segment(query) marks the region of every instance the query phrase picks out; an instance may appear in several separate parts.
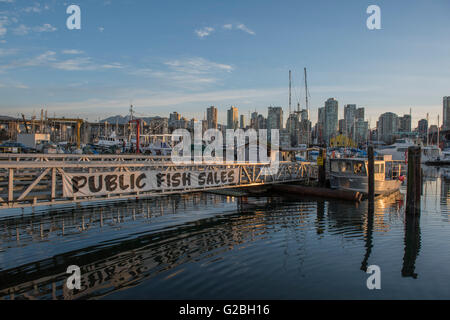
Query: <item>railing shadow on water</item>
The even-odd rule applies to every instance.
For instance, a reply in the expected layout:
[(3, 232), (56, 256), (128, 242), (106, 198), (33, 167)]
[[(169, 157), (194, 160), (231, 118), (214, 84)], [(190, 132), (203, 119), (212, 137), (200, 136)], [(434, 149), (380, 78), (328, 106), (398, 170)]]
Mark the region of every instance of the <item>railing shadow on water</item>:
[[(150, 200), (119, 202), (113, 205), (79, 206), (69, 209), (61, 209), (0, 220), (0, 233), (5, 241), (31, 246), (37, 241), (46, 241), (57, 236), (67, 242), (71, 236), (76, 238), (82, 235), (100, 235), (92, 241), (81, 244), (79, 248), (63, 251), (47, 258), (0, 270), (0, 299), (78, 299), (101, 298), (115, 291), (134, 287), (146, 280), (167, 273), (172, 273), (188, 262), (214, 259), (241, 244), (258, 240), (271, 228), (274, 219), (285, 228), (297, 228), (299, 224), (304, 224), (307, 218), (316, 215), (313, 225), (318, 236), (328, 233), (338, 233), (349, 238), (361, 233), (366, 250), (361, 269), (366, 268), (374, 245), (373, 232), (386, 227), (377, 215), (387, 206), (396, 218), (401, 219), (402, 199), (393, 198), (385, 202), (377, 202), (370, 210), (367, 203), (357, 204), (341, 201), (326, 201), (322, 199), (301, 199), (289, 197), (227, 197), (203, 193), (189, 195), (173, 196)], [(404, 264), (405, 274), (414, 273), (414, 261), (418, 254), (417, 245), (417, 227), (406, 224), (405, 229), (405, 253)], [(218, 210), (209, 215), (200, 216), (174, 225), (159, 226), (149, 231), (148, 226), (161, 217), (181, 218), (187, 210), (196, 211), (200, 208), (214, 208), (217, 204)], [(70, 265), (79, 265), (83, 273), (81, 290), (69, 291), (65, 285), (67, 277), (66, 268)], [(121, 231), (121, 226), (136, 223), (143, 225), (144, 220), (150, 224), (134, 230), (132, 235)], [(101, 239), (101, 229), (110, 231), (105, 238)], [(294, 214), (281, 214), (290, 211)], [(230, 209), (227, 216), (226, 208)]]

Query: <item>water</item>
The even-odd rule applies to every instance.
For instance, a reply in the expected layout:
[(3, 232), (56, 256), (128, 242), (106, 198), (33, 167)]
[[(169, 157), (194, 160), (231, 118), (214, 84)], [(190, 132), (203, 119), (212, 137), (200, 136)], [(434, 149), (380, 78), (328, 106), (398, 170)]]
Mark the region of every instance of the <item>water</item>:
[[(21, 213), (14, 211), (3, 212), (0, 221), (0, 298), (7, 299), (283, 299), (449, 299), (450, 261), (449, 181), (441, 178), (438, 170), (427, 168), (423, 186), (422, 210), (419, 221), (405, 218), (405, 187), (399, 194), (376, 202), (373, 216), (368, 214), (368, 206), (366, 202), (360, 204), (278, 195), (267, 197), (230, 197), (206, 193), (167, 197), (138, 202), (130, 201), (86, 205)], [(82, 273), (82, 290), (69, 292), (64, 284), (68, 276), (66, 270), (69, 265), (79, 265)], [(368, 290), (366, 284), (369, 275), (365, 272), (368, 265), (378, 265), (381, 269), (381, 290)]]

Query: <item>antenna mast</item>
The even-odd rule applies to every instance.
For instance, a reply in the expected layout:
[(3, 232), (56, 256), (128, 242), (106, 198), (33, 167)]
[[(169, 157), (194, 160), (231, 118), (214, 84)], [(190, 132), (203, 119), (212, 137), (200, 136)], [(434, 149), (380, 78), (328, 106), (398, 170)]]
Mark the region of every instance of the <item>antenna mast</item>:
[(291, 114), (291, 89), (292, 75), (291, 70), (289, 70), (289, 114)]

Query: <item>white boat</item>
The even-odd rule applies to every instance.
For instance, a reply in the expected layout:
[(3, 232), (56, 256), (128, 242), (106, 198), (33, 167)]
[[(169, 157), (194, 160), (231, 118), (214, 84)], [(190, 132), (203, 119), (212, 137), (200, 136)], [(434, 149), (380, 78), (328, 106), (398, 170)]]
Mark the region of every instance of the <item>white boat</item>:
[[(330, 159), (330, 180), (331, 188), (335, 189), (365, 193), (368, 193), (368, 160), (365, 158), (345, 158), (343, 159)], [(399, 190), (403, 180), (401, 176), (400, 168), (398, 164), (394, 164), (392, 161), (378, 160), (374, 160), (374, 167), (375, 193), (377, 195), (388, 194)]]
[(99, 137), (97, 142), (94, 144), (101, 147), (106, 147), (123, 146), (124, 144), (124, 140), (120, 139), (117, 139), (115, 132), (113, 132), (109, 137), (101, 136)]
[[(412, 140), (408, 139), (398, 139), (394, 144), (377, 149), (376, 152), (381, 155), (392, 155), (392, 160), (407, 161), (407, 152), (409, 147), (414, 146), (418, 146)], [(422, 151), (421, 158), (421, 162), (424, 163), (430, 161), (434, 161), (438, 160), (441, 156), (441, 151), (438, 147), (433, 145), (425, 146), (419, 145)]]

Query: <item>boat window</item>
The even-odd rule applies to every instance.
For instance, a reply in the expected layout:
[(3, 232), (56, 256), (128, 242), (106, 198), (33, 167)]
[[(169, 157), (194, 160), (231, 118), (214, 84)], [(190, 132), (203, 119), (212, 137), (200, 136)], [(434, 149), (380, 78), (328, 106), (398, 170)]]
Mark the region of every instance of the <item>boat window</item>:
[(374, 167), (374, 173), (377, 174), (384, 173), (384, 164), (375, 164)]
[(365, 173), (365, 167), (363, 162), (354, 162), (353, 165), (353, 173), (359, 175), (364, 175)]
[(334, 172), (339, 172), (339, 170), (338, 161), (332, 161), (331, 164), (331, 171)]
[(406, 152), (407, 150), (407, 148), (398, 148), (397, 151), (400, 152)]

